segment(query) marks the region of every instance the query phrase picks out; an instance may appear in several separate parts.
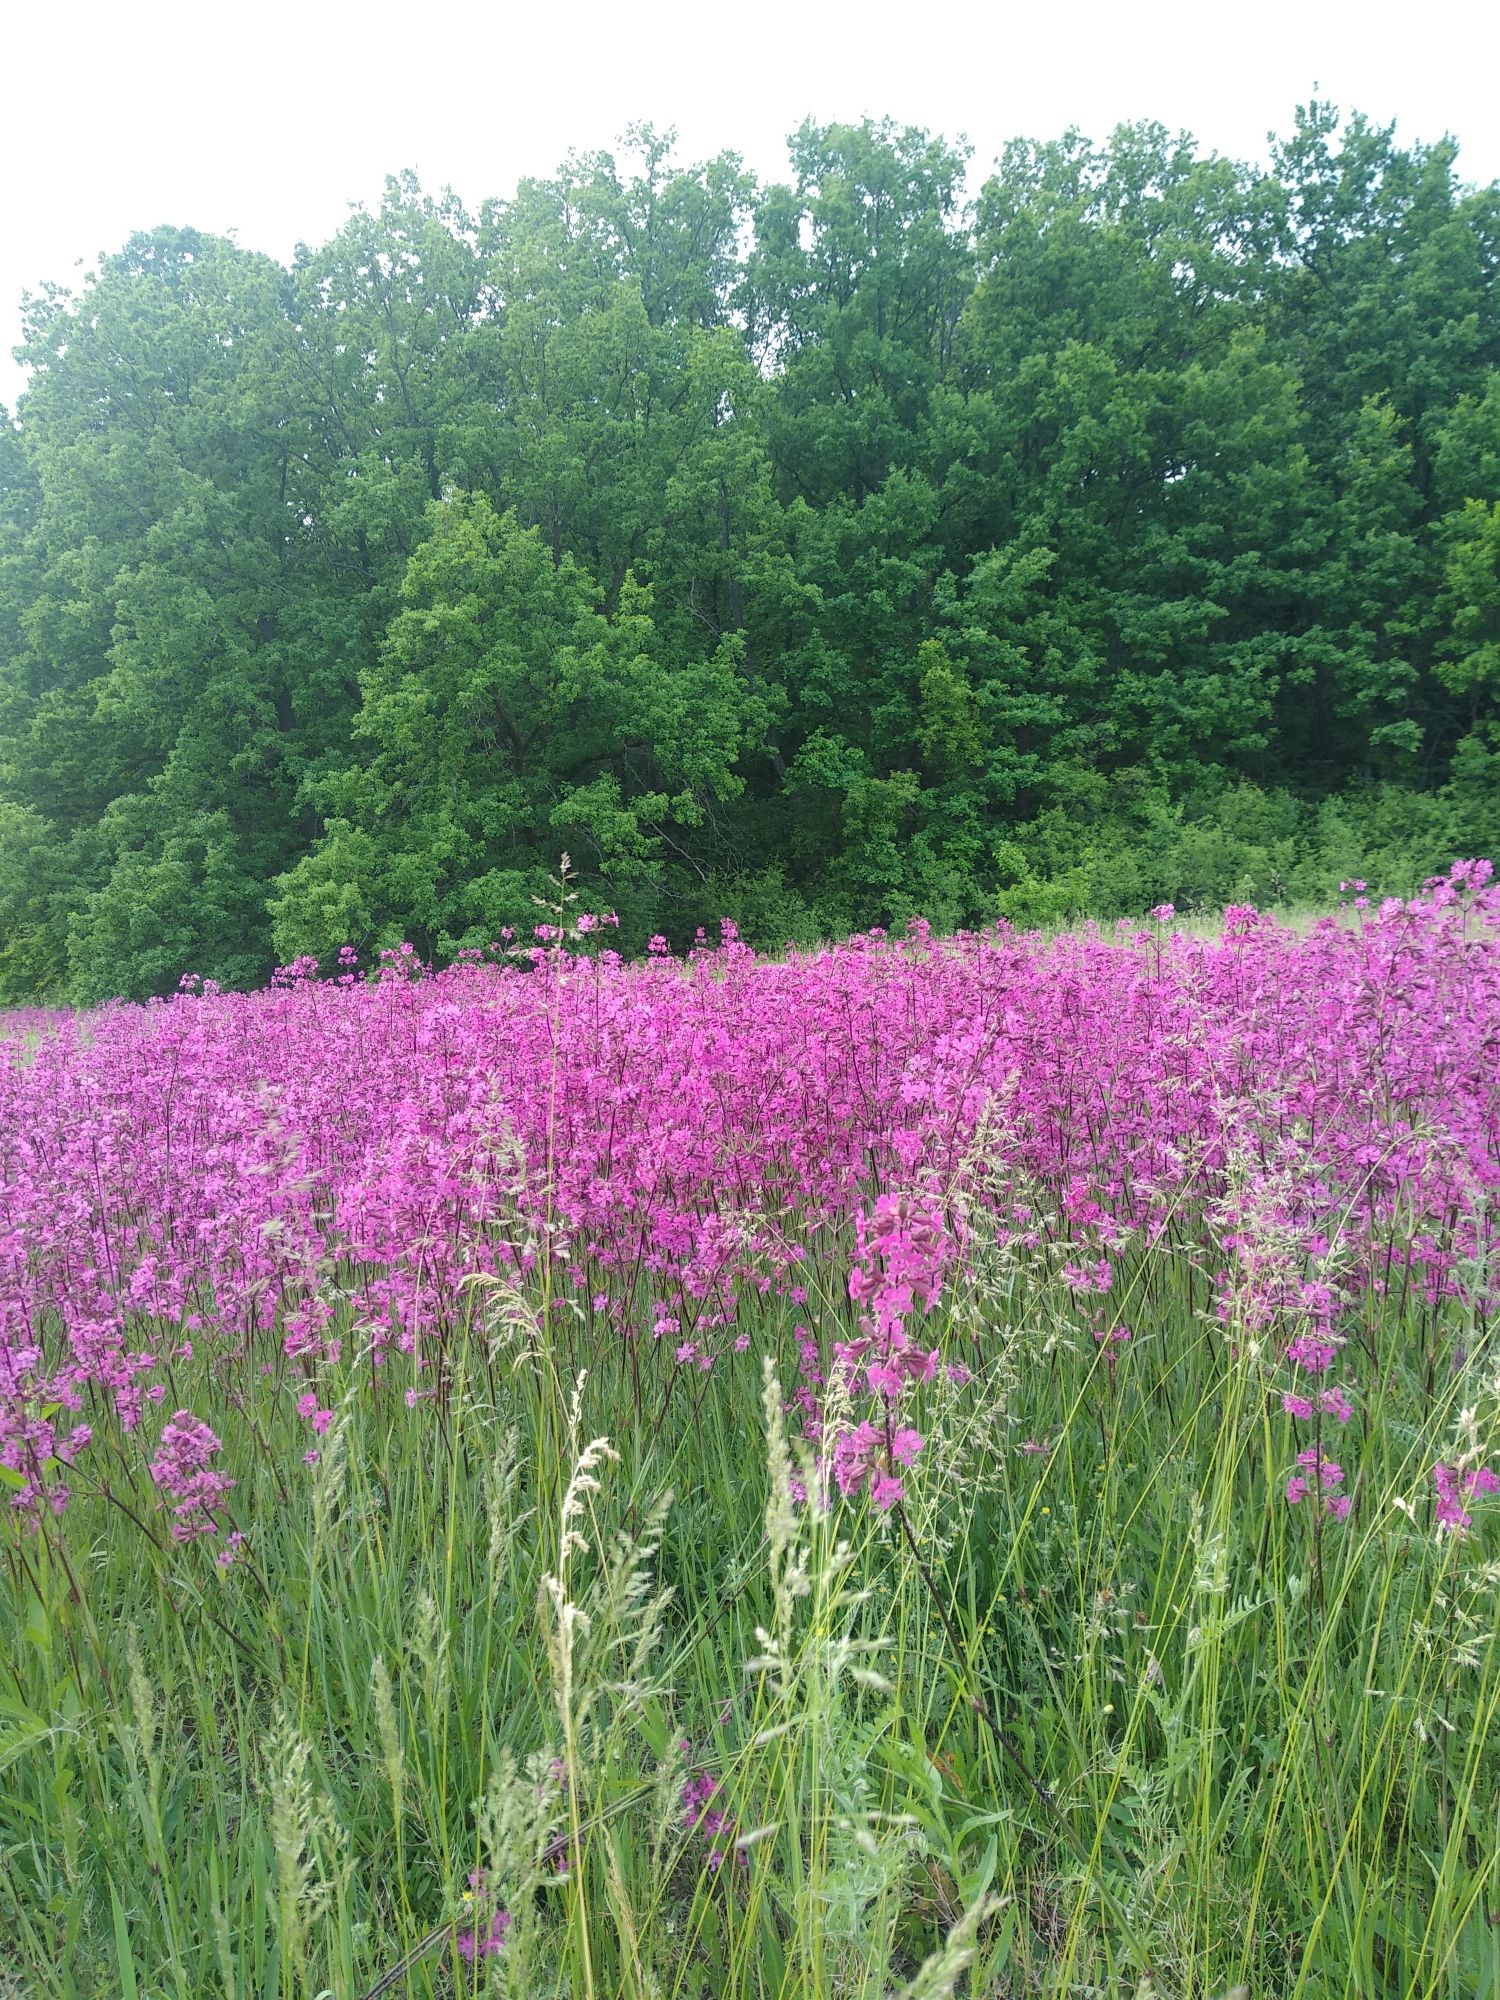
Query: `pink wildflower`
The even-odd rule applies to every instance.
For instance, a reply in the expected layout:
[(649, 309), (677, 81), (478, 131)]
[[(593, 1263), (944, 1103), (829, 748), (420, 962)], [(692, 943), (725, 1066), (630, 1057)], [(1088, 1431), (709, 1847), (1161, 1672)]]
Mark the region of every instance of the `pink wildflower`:
[(216, 1512), (236, 1482), (209, 1467), (209, 1460), (223, 1449), (214, 1431), (181, 1409), (164, 1426), (156, 1453), (150, 1463), (150, 1475), (173, 1509), (172, 1536), (182, 1542), (217, 1530)]
[(1500, 1476), (1486, 1466), (1464, 1470), (1440, 1463), (1433, 1467), (1432, 1475), (1437, 1492), (1434, 1513), (1435, 1526), (1463, 1535), (1472, 1526), (1472, 1516), (1463, 1503), (1500, 1492)]
[(1345, 1477), (1343, 1467), (1311, 1446), (1298, 1454), (1297, 1463), (1302, 1470), (1287, 1480), (1285, 1492), (1288, 1504), (1296, 1505), (1314, 1492), (1323, 1498), (1325, 1514), (1340, 1522), (1348, 1516), (1351, 1504), (1349, 1497), (1339, 1492)]
[(1310, 1334), (1304, 1334), (1294, 1339), (1288, 1346), (1287, 1359), (1312, 1375), (1326, 1372), (1336, 1359), (1338, 1348), (1333, 1341)]
[(485, 1957), (498, 1953), (502, 1947), (511, 1924), (509, 1913), (497, 1908), (491, 1915), (488, 1925), (481, 1934), (475, 1929), (460, 1932), (456, 1940), (458, 1952), (465, 1961), (471, 1963), (478, 1957)]

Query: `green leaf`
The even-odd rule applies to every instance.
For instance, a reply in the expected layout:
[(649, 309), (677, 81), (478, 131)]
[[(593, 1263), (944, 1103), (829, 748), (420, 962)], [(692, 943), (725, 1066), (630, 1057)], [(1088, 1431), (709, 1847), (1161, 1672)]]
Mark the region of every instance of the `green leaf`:
[(110, 1889), (116, 1954), (122, 2000), (139, 2000), (135, 1968), (129, 1940), (126, 1913), (117, 1887), (111, 1880)]

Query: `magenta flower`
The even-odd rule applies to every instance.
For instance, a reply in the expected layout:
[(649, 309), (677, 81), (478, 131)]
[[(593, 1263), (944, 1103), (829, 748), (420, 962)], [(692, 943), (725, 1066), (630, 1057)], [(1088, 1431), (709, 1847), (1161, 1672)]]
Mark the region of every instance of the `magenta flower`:
[(1333, 1341), (1310, 1334), (1303, 1334), (1294, 1339), (1288, 1346), (1287, 1359), (1310, 1374), (1321, 1374), (1334, 1364), (1339, 1348)]
[(182, 1542), (217, 1531), (216, 1513), (236, 1482), (209, 1468), (209, 1460), (223, 1449), (214, 1431), (181, 1409), (164, 1426), (156, 1453), (150, 1463), (150, 1476), (163, 1493), (163, 1504), (170, 1503), (173, 1513), (172, 1536)]
[(1500, 1476), (1486, 1466), (1464, 1470), (1440, 1463), (1433, 1467), (1432, 1475), (1436, 1489), (1434, 1517), (1436, 1528), (1462, 1535), (1472, 1526), (1472, 1517), (1463, 1503), (1500, 1492)]
[(1345, 1475), (1342, 1467), (1315, 1448), (1308, 1448), (1298, 1454), (1297, 1463), (1301, 1470), (1286, 1481), (1285, 1496), (1289, 1504), (1298, 1505), (1311, 1494), (1323, 1498), (1325, 1514), (1336, 1520), (1343, 1521), (1351, 1510), (1351, 1498), (1340, 1491)]
[[(706, 1771), (699, 1769), (691, 1773), (681, 1792), (685, 1825), (697, 1833), (710, 1848), (704, 1864), (713, 1873), (721, 1866), (735, 1838), (735, 1820), (719, 1803), (721, 1785)], [(748, 1866), (748, 1854), (741, 1848), (736, 1856), (741, 1866)], [(684, 1756), (690, 1752), (690, 1744), (685, 1738), (681, 1745)], [(727, 1719), (727, 1707), (719, 1722)]]
[(853, 1497), (868, 1480), (871, 1499), (881, 1511), (887, 1511), (905, 1496), (896, 1466), (909, 1466), (923, 1447), (920, 1434), (910, 1427), (899, 1427), (888, 1436), (884, 1428), (867, 1421), (839, 1436), (834, 1443), (832, 1461), (834, 1480), (844, 1498)]
[[(977, 1370), (989, 1326), (968, 1312), (984, 1246), (1063, 1262), (1107, 1354), (1119, 1348), (1100, 1290), (1130, 1298), (1140, 1259), (1200, 1226), (1222, 1325), (1286, 1356), (1284, 1409), (1297, 1424), (1351, 1425), (1359, 1399), (1344, 1373), (1366, 1300), (1397, 1294), (1431, 1316), (1494, 1309), (1482, 1272), (1500, 1196), (1494, 1052), (1500, 895), (1485, 868), (1463, 862), (1410, 898), (1301, 935), (1238, 905), (1211, 939), (1141, 927), (1025, 939), (1002, 926), (945, 940), (921, 924), (759, 959), (725, 925), (675, 958), (664, 936), (634, 965), (599, 951), (613, 926), (514, 940), (436, 971), (409, 945), (385, 949), (367, 980), (348, 949), (327, 975), (304, 957), (258, 993), (217, 993), (202, 979), (181, 997), (49, 1023), (22, 1063), (0, 1062), (9, 1145), (0, 1251), (0, 1462), (22, 1513), (77, 1503), (107, 1430), (149, 1427), (171, 1382), (270, 1382), (295, 1362), (294, 1405), (318, 1442), (333, 1416), (309, 1388), (348, 1338), (373, 1395), (441, 1406), (454, 1327), (471, 1324), (475, 1278), (527, 1287), (555, 1249), (554, 1312), (604, 1299), (584, 1343), (629, 1343), (648, 1395), (696, 1400), (749, 1349), (743, 1305), (767, 1298), (752, 1350), (785, 1354), (779, 1317), (817, 1297), (816, 1358), (784, 1390), (820, 1467), (813, 1504), (839, 1493), (894, 1506), (929, 1385)], [(184, 1412), (162, 1428), (151, 1479), (179, 1540), (227, 1532), (228, 1480), (215, 1432)], [(1439, 1527), (1460, 1532), (1491, 1498), (1486, 1467), (1446, 1468), (1432, 1488)], [(1353, 1481), (1294, 1462), (1276, 1483), (1335, 1520)], [(847, 1312), (808, 1283), (844, 1230), (853, 1238)], [(829, 1426), (825, 1374), (837, 1370), (849, 1420)], [(361, 1274), (339, 1301), (330, 1272)]]
[(492, 1913), (487, 1927), (481, 1931), (474, 1929), (459, 1932), (456, 1940), (458, 1952), (465, 1961), (471, 1963), (478, 1957), (486, 1957), (500, 1952), (511, 1924), (511, 1916), (501, 1908)]

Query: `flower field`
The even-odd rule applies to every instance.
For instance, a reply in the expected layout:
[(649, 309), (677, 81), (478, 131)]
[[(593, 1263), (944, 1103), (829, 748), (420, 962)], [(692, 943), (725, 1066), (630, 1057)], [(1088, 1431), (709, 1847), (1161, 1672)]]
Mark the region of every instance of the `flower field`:
[(908, 932), (763, 960), (733, 934), (626, 965), (564, 890), (535, 936), (434, 974), (409, 950), (286, 968), (265, 992), (225, 994), (190, 978), (173, 1000), (13, 1023), (0, 1060), (0, 1994), (78, 2000), (377, 2000), (377, 1995), (868, 1996), (1500, 1996), (1500, 891), (1470, 862), (1412, 901), (1351, 908), (1302, 932), (1235, 908), (1208, 939), (1153, 921), (1056, 937)]

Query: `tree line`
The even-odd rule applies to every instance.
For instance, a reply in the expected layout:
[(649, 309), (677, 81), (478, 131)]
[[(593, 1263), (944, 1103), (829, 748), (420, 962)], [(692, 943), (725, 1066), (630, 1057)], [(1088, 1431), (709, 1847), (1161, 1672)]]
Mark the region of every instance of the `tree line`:
[(971, 199), (966, 148), (887, 121), (801, 127), (784, 184), (758, 185), (733, 153), (691, 165), (649, 127), (477, 209), (393, 177), (379, 206), (285, 264), (185, 227), (139, 233), (81, 286), (28, 299), (22, 349), (30, 384), (0, 428), (0, 1001), (163, 992), (187, 971), (245, 984), (291, 956), (409, 940), (439, 959), (529, 930), (563, 849), (634, 948), (727, 916), (770, 945), (923, 914), (939, 926), (1330, 893), (1351, 874), (1398, 890), (1459, 853), (1500, 849), (1500, 191), (1462, 182), (1452, 141), (1401, 147), (1390, 129), (1311, 103), (1258, 168), (1211, 155), (1153, 125), (1009, 146)]

